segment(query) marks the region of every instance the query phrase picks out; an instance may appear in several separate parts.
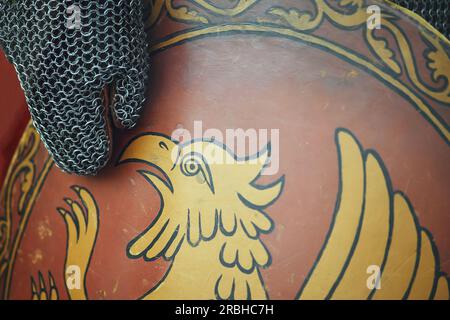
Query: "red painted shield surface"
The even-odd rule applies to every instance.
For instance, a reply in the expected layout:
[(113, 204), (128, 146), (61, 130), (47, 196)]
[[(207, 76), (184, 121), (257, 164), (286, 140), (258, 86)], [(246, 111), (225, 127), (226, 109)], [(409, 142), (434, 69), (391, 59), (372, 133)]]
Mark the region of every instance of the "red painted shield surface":
[[(22, 138), (2, 189), (0, 226), (1, 252), (0, 269), (2, 297), (10, 299), (267, 299), (448, 299), (449, 293), (445, 272), (450, 270), (449, 201), (450, 162), (449, 141), (449, 42), (416, 16), (385, 3), (373, 1), (285, 1), (275, 4), (270, 1), (192, 1), (155, 1), (147, 23), (152, 42), (152, 68), (148, 102), (138, 126), (130, 131), (115, 131), (112, 161), (97, 177), (79, 177), (66, 174), (55, 167), (31, 125)], [(366, 22), (377, 13), (379, 8), (381, 29), (373, 28)], [(9, 94), (2, 88), (1, 97)]]

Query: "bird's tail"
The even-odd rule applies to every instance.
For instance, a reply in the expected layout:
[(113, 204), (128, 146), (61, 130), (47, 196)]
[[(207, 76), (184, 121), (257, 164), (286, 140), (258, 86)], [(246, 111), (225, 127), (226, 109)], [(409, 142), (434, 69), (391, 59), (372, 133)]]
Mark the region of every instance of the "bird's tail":
[(429, 232), (420, 225), (412, 204), (402, 192), (393, 192), (388, 173), (379, 155), (374, 150), (363, 150), (356, 138), (346, 130), (338, 130), (336, 136), (340, 168), (340, 188), (333, 220), (325, 242), (309, 275), (297, 296), (300, 299), (449, 299), (449, 281), (447, 276), (441, 272), (438, 251)]

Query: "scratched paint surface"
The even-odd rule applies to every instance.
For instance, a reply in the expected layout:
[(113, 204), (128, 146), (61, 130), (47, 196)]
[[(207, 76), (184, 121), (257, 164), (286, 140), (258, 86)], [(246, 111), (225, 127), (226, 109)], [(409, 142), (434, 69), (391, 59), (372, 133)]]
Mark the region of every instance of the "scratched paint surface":
[[(1, 274), (2, 289), (12, 299), (32, 298), (31, 276), (39, 287), (39, 271), (49, 290), (52, 280), (60, 298), (123, 299), (176, 297), (181, 292), (184, 298), (222, 298), (232, 291), (230, 283), (235, 279), (235, 298), (246, 298), (248, 285), (253, 297), (288, 299), (301, 298), (351, 298), (343, 292), (355, 292), (355, 298), (379, 297), (402, 298), (407, 290), (412, 298), (445, 297), (445, 284), (440, 272), (449, 272), (450, 244), (448, 230), (450, 208), (448, 182), (450, 178), (447, 120), (449, 112), (442, 94), (433, 94), (419, 83), (411, 83), (407, 74), (396, 75), (395, 63), (374, 53), (364, 32), (330, 23), (331, 17), (314, 27), (314, 23), (300, 25), (282, 10), (266, 17), (269, 2), (255, 1), (248, 9), (239, 2), (235, 10), (242, 9), (242, 14), (201, 7), (207, 21), (199, 21), (168, 8), (160, 8), (172, 14), (150, 18), (149, 29), (155, 40), (148, 105), (137, 128), (116, 134), (113, 162), (96, 178), (84, 178), (65, 175), (52, 165), (42, 145), (37, 142), (31, 163), (18, 158), (31, 175), (28, 195), (21, 200), (23, 175), (9, 188), (11, 215), (7, 262)], [(220, 261), (220, 245), (229, 238), (251, 248), (238, 232), (228, 237), (218, 232), (212, 241), (203, 240), (199, 246), (184, 247), (195, 234), (184, 220), (178, 223), (185, 237), (173, 256), (166, 252), (166, 261), (152, 242), (156, 234), (144, 233), (150, 225), (165, 222), (162, 205), (185, 214), (195, 196), (210, 204), (203, 210), (211, 213), (217, 207), (231, 207), (233, 194), (245, 192), (236, 183), (249, 184), (238, 171), (211, 170), (211, 182), (235, 193), (221, 197), (210, 197), (208, 183), (202, 184), (204, 194), (175, 174), (171, 176), (175, 195), (186, 189), (179, 198), (169, 198), (152, 175), (140, 175), (137, 170), (151, 170), (142, 161), (154, 163), (156, 159), (144, 160), (160, 151), (150, 142), (130, 150), (139, 136), (154, 133), (164, 138), (180, 127), (192, 131), (196, 120), (202, 121), (204, 129), (215, 128), (224, 131), (228, 128), (280, 129), (278, 173), (257, 180), (262, 187), (281, 183), (270, 195), (246, 195), (249, 201), (265, 203), (263, 210), (273, 224), (258, 236), (270, 259), (261, 250), (254, 269), (246, 273), (238, 267), (225, 267)], [(347, 274), (343, 268), (336, 271), (341, 276), (329, 279), (321, 273), (322, 267), (329, 271), (349, 254), (344, 247), (333, 256), (327, 254), (334, 243), (345, 243), (339, 231), (349, 234), (359, 217), (348, 218), (341, 229), (332, 223), (336, 217), (338, 202), (358, 206), (358, 193), (366, 200), (372, 197), (368, 190), (373, 190), (377, 204), (371, 212), (375, 218), (363, 229), (367, 238), (372, 234), (411, 235), (410, 242), (392, 244), (400, 257), (417, 261), (417, 266), (404, 274), (419, 273), (424, 280), (409, 281), (390, 273), (390, 290), (374, 294), (365, 287), (366, 270), (361, 267), (371, 258), (365, 252), (377, 249), (376, 242), (357, 240), (361, 249), (354, 251)], [(418, 32), (417, 24), (402, 16), (398, 25), (415, 45), (412, 51), (422, 82), (432, 78), (422, 54), (427, 45)], [(85, 220), (86, 235), (79, 243), (70, 231), (71, 208), (67, 198), (83, 205), (92, 200), (92, 205), (82, 208), (84, 215), (98, 218), (98, 225)], [(68, 258), (84, 266), (84, 292), (67, 291), (64, 272)], [(386, 270), (396, 265), (389, 256), (387, 241), (374, 260), (385, 261)], [(349, 19), (335, 17), (338, 22), (361, 26), (357, 12), (347, 9)], [(396, 58), (408, 55), (405, 48), (388, 43)], [(388, 218), (400, 215), (410, 229), (400, 229)], [(354, 188), (348, 199), (339, 192), (344, 180)], [(318, 38), (339, 44), (349, 56), (322, 43)], [(127, 152), (140, 162), (117, 163)], [(219, 225), (212, 214), (202, 217), (203, 224)], [(314, 1), (326, 16), (333, 12), (321, 1)], [(170, 282), (183, 283), (185, 290), (170, 290)], [(281, 21), (278, 29), (264, 20), (274, 17)], [(244, 202), (234, 204), (244, 211), (253, 209)], [(5, 201), (9, 192), (4, 192), (1, 214), (9, 206)], [(374, 176), (371, 184), (357, 177), (358, 172), (365, 177)], [(408, 60), (397, 62), (407, 72)], [(24, 143), (22, 156), (34, 143)], [(323, 296), (317, 295), (316, 285), (324, 289)], [(344, 155), (348, 157), (349, 167), (342, 166)], [(307, 3), (296, 9), (315, 9)], [(250, 167), (243, 172), (255, 172), (255, 178), (259, 171)], [(368, 184), (366, 193), (356, 186)], [(86, 193), (77, 191), (73, 186), (81, 186)], [(192, 35), (192, 25), (201, 33)], [(416, 270), (429, 268), (434, 271), (429, 273)], [(250, 28), (238, 23), (251, 21)], [(338, 283), (337, 288), (326, 287), (330, 283)], [(439, 260), (433, 253), (433, 246), (439, 253)], [(283, 4), (288, 8), (295, 5), (287, 1)], [(422, 239), (423, 248), (417, 245), (417, 239)], [(382, 29), (377, 36), (389, 34)], [(76, 251), (68, 249), (68, 240)], [(206, 15), (212, 10), (217, 11), (215, 15)]]

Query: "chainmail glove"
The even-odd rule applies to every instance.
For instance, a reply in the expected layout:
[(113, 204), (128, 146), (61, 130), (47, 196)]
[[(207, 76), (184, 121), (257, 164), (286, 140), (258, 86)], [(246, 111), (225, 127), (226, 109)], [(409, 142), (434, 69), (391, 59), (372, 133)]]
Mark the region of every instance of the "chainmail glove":
[[(33, 122), (44, 144), (58, 166), (66, 172), (82, 175), (94, 175), (108, 162), (112, 147), (111, 118), (116, 127), (131, 128), (136, 124), (145, 99), (146, 84), (148, 75), (148, 63), (147, 36), (144, 29), (144, 4), (142, 0), (0, 0), (0, 45), (4, 50), (8, 58), (14, 65), (26, 97)], [(111, 99), (105, 99), (104, 88), (111, 88)], [(105, 107), (107, 100), (111, 100), (111, 107)]]
[(450, 11), (450, 0), (390, 0), (393, 2), (412, 11), (421, 16), (435, 28), (448, 38), (450, 37), (450, 21), (449, 17)]

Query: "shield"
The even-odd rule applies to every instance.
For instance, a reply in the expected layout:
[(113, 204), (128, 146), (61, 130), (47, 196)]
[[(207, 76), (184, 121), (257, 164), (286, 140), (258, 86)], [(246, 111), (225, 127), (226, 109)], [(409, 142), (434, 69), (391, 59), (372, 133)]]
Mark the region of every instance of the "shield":
[(387, 2), (369, 1), (234, 1), (167, 1), (153, 0), (147, 22), (152, 60), (148, 102), (137, 128), (115, 132), (112, 162), (94, 178), (64, 174), (54, 164), (31, 124), (25, 131), (11, 163), (2, 189), (0, 213), (0, 291), (5, 299), (417, 299), (448, 299), (450, 240), (448, 232), (450, 206), (449, 97), (449, 41), (416, 15)]

